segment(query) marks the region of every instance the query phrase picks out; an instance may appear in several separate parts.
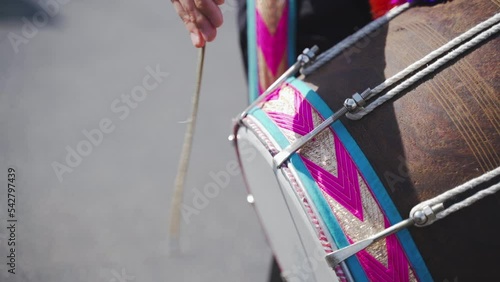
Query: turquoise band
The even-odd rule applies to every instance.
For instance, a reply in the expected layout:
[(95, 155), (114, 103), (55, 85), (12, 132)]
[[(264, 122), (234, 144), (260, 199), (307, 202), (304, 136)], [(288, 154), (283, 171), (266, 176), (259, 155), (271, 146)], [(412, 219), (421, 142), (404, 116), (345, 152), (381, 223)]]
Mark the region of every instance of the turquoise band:
[[(395, 224), (403, 219), (400, 215), (379, 178), (358, 145), (341, 122), (337, 121), (331, 127), (347, 150), (369, 186), (383, 211), (390, 223)], [(328, 230), (332, 236), (338, 248), (347, 246), (349, 243), (344, 233), (325, 199), (321, 193), (321, 190), (310, 174), (304, 163), (298, 155), (294, 154), (289, 160), (296, 169), (300, 180), (303, 184)], [(408, 260), (420, 281), (432, 281), (432, 277), (411, 236), (407, 230), (402, 230), (396, 234), (404, 251)], [(301, 94), (323, 117), (327, 117), (333, 114), (332, 110), (327, 106), (317, 93), (310, 89), (305, 83), (298, 79), (291, 78), (287, 81), (294, 86)], [(250, 112), (266, 129), (281, 148), (287, 147), (290, 143), (275, 123), (259, 108), (255, 108)], [(368, 281), (368, 278), (357, 257), (353, 256), (345, 261), (351, 274), (356, 281)]]

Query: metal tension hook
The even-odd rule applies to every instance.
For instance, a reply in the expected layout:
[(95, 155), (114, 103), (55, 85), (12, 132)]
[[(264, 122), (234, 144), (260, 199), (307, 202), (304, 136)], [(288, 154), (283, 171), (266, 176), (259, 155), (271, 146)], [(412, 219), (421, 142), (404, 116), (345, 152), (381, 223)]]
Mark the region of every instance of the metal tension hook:
[(427, 206), (412, 212), (409, 218), (389, 227), (382, 231), (369, 237), (369, 238), (362, 240), (328, 254), (325, 258), (330, 267), (334, 268), (341, 262), (363, 250), (372, 244), (384, 238), (401, 230), (414, 225), (420, 227), (432, 224), (436, 219), (436, 214), (444, 210), (444, 204), (440, 203), (431, 207)]
[(313, 47), (309, 48), (305, 48), (301, 54), (297, 58), (296, 62), (289, 68), (274, 82), (253, 102), (241, 113), (238, 119), (238, 123), (241, 123), (242, 119), (247, 115), (250, 110), (260, 103), (271, 93), (280, 85), (290, 77), (296, 74), (300, 69), (313, 61), (317, 54), (319, 50), (318, 46), (314, 45)]
[(305, 48), (301, 54), (297, 58), (296, 62), (289, 68), (274, 82), (255, 100), (245, 109), (243, 111), (235, 120), (233, 130), (233, 134), (229, 135), (228, 140), (234, 144), (235, 140), (237, 140), (237, 136), (236, 136), (238, 129), (242, 124), (243, 120), (248, 114), (248, 112), (260, 103), (271, 93), (279, 86), (290, 77), (296, 74), (299, 70), (312, 62), (315, 58), (319, 50), (318, 46), (314, 45), (313, 47), (309, 48)]

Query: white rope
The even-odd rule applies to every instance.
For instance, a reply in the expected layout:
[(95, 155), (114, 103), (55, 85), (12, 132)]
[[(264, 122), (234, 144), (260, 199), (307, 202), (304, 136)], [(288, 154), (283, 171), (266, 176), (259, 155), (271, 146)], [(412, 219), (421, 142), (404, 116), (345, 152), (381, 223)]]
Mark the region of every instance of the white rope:
[[(437, 69), (486, 39), (500, 30), (500, 12), (487, 20), (477, 25), (473, 28), (449, 42), (403, 70), (397, 74), (391, 77), (370, 91), (369, 95), (364, 98), (369, 99), (385, 90), (387, 88), (415, 71), (428, 64), (433, 60), (447, 52), (458, 45), (463, 44), (457, 48), (415, 74), (382, 96), (378, 98), (363, 109), (359, 109), (357, 112), (345, 114), (349, 119), (358, 120), (376, 108), (418, 81), (427, 75), (437, 70)], [(462, 43), (478, 33), (480, 34), (465, 43)], [(479, 32), (488, 27), (490, 28), (480, 33)], [(494, 24), (496, 25), (489, 27)]]
[(500, 20), (500, 12), (487, 20), (477, 25), (434, 51), (433, 51), (424, 57), (385, 81), (370, 91), (370, 95), (366, 98), (370, 98), (380, 93), (393, 84), (398, 81), (402, 79), (413, 72), (426, 65), (440, 56), (462, 43), (471, 38), (483, 30), (499, 22)]
[[(422, 202), (415, 206), (409, 214), (414, 214), (414, 211), (421, 210), (428, 206), (431, 207), (437, 204), (441, 203), (454, 197), (465, 192), (500, 175), (500, 167), (499, 167), (486, 173), (465, 183), (439, 195), (431, 199)], [(443, 211), (437, 214), (437, 219), (441, 219), (447, 216), (452, 213), (471, 205), (476, 202), (485, 197), (494, 194), (500, 190), (500, 183), (496, 183), (496, 184), (484, 189), (465, 199), (449, 207)]]
[[(486, 173), (444, 193), (432, 199), (423, 202), (415, 206), (410, 212), (410, 217), (395, 224), (381, 231), (355, 243), (330, 253), (326, 257), (327, 263), (334, 268), (339, 263), (352, 256), (376, 242), (386, 237), (410, 226), (415, 225), (420, 227), (427, 226), (441, 219), (454, 212), (473, 204), (486, 196), (494, 194), (500, 190), (500, 183), (498, 182), (451, 206), (443, 210), (439, 209), (439, 206), (443, 206), (444, 201), (453, 197), (470, 189), (478, 187), (478, 185), (484, 184), (489, 181), (500, 175), (500, 167)], [(426, 212), (427, 208), (433, 209), (431, 213)], [(421, 215), (417, 215), (416, 212), (421, 212)], [(433, 218), (432, 214), (436, 215)]]
[(318, 56), (316, 60), (310, 65), (301, 70), (301, 73), (306, 76), (313, 72), (354, 44), (364, 37), (371, 33), (385, 24), (410, 7), (410, 3), (405, 3), (390, 10), (383, 16), (371, 22), (355, 33), (349, 36), (340, 42)]
[(441, 219), (447, 216), (452, 213), (469, 206), (473, 204), (479, 200), (487, 196), (492, 195), (499, 191), (500, 191), (500, 183), (498, 183), (494, 185), (477, 193), (470, 197), (460, 202), (449, 207), (440, 213), (437, 214), (437, 219)]

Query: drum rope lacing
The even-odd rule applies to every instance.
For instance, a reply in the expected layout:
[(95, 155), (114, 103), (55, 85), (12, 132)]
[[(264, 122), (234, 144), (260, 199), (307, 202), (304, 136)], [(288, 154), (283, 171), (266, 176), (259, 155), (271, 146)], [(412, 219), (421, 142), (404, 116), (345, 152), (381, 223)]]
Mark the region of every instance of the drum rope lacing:
[[(433, 198), (417, 204), (410, 212), (409, 218), (397, 223), (386, 229), (365, 239), (361, 240), (346, 247), (337, 250), (327, 255), (325, 258), (329, 265), (333, 268), (346, 259), (352, 256), (376, 242), (405, 228), (412, 226), (425, 227), (447, 216), (452, 213), (462, 209), (473, 204), (487, 196), (500, 191), (500, 167), (499, 167), (439, 195)], [(485, 188), (463, 200), (455, 202), (451, 206), (445, 207), (446, 202), (461, 194), (463, 194), (482, 185), (490, 185)], [(497, 183), (490, 184), (492, 181)]]
[(405, 3), (390, 10), (383, 16), (378, 18), (371, 22), (355, 33), (349, 36), (343, 40), (326, 51), (322, 53), (309, 65), (305, 67), (301, 70), (301, 74), (308, 75), (310, 74), (328, 62), (341, 53), (364, 37), (386, 24), (391, 20), (410, 7), (410, 3)]
[[(447, 201), (452, 201), (454, 197), (458, 196), (475, 188), (482, 184), (486, 184), (491, 181), (495, 181), (500, 175), (500, 167), (499, 167), (486, 173), (465, 183), (439, 195), (433, 198), (420, 203), (411, 210), (410, 215), (414, 215), (416, 211), (424, 209), (427, 206), (433, 206), (439, 203), (443, 203)], [(463, 200), (454, 202), (454, 203), (441, 212), (437, 213), (436, 217), (436, 221), (445, 217), (455, 212), (473, 204), (479, 200), (489, 195), (492, 195), (500, 190), (500, 180), (496, 183), (491, 185), (487, 188), (481, 190)], [(429, 225), (427, 224), (423, 224), (422, 226)]]
[[(370, 90), (366, 99), (369, 99), (382, 92), (395, 83), (412, 73), (425, 66), (426, 67), (416, 73), (412, 76), (371, 103), (367, 107), (357, 109), (355, 113), (347, 113), (346, 117), (350, 119), (357, 120), (366, 115), (410, 86), (414, 84), (429, 74), (435, 72), (436, 70), (465, 52), (471, 48), (474, 47), (500, 30), (500, 12), (487, 20), (479, 24), (437, 49), (418, 61), (386, 80), (375, 88)], [(433, 60), (447, 52), (462, 43), (464, 44), (445, 55), (431, 64), (426, 66)], [(490, 28), (482, 32), (485, 28)], [(470, 41), (463, 43), (469, 39)]]
[[(344, 106), (337, 111), (331, 116), (327, 118), (319, 125), (310, 132), (298, 139), (280, 152), (274, 158), (275, 165), (279, 167), (290, 158), (292, 154), (298, 150), (315, 137), (334, 122), (344, 115), (352, 119), (359, 119), (370, 112), (374, 109), (403, 91), (420, 80), (473, 47), (476, 46), (500, 30), (500, 13), (495, 15), (481, 23), (437, 49), (385, 81), (373, 89), (369, 88), (360, 94), (358, 93), (353, 94), (351, 98), (346, 99)], [(405, 80), (369, 105), (365, 108), (363, 108), (367, 100), (372, 98), (394, 84), (400, 81), (423, 66), (424, 68), (417, 72), (412, 76)], [(447, 52), (456, 47), (456, 49), (444, 55)]]

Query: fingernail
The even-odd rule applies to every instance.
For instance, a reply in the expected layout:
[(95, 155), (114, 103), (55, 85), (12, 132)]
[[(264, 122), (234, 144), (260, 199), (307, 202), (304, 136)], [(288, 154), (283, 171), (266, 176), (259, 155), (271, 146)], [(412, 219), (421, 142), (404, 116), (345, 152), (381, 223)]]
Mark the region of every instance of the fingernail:
[(192, 42), (192, 43), (195, 47), (199, 47), (198, 46), (200, 43), (200, 39), (198, 35), (199, 34), (191, 33), (190, 35)]

